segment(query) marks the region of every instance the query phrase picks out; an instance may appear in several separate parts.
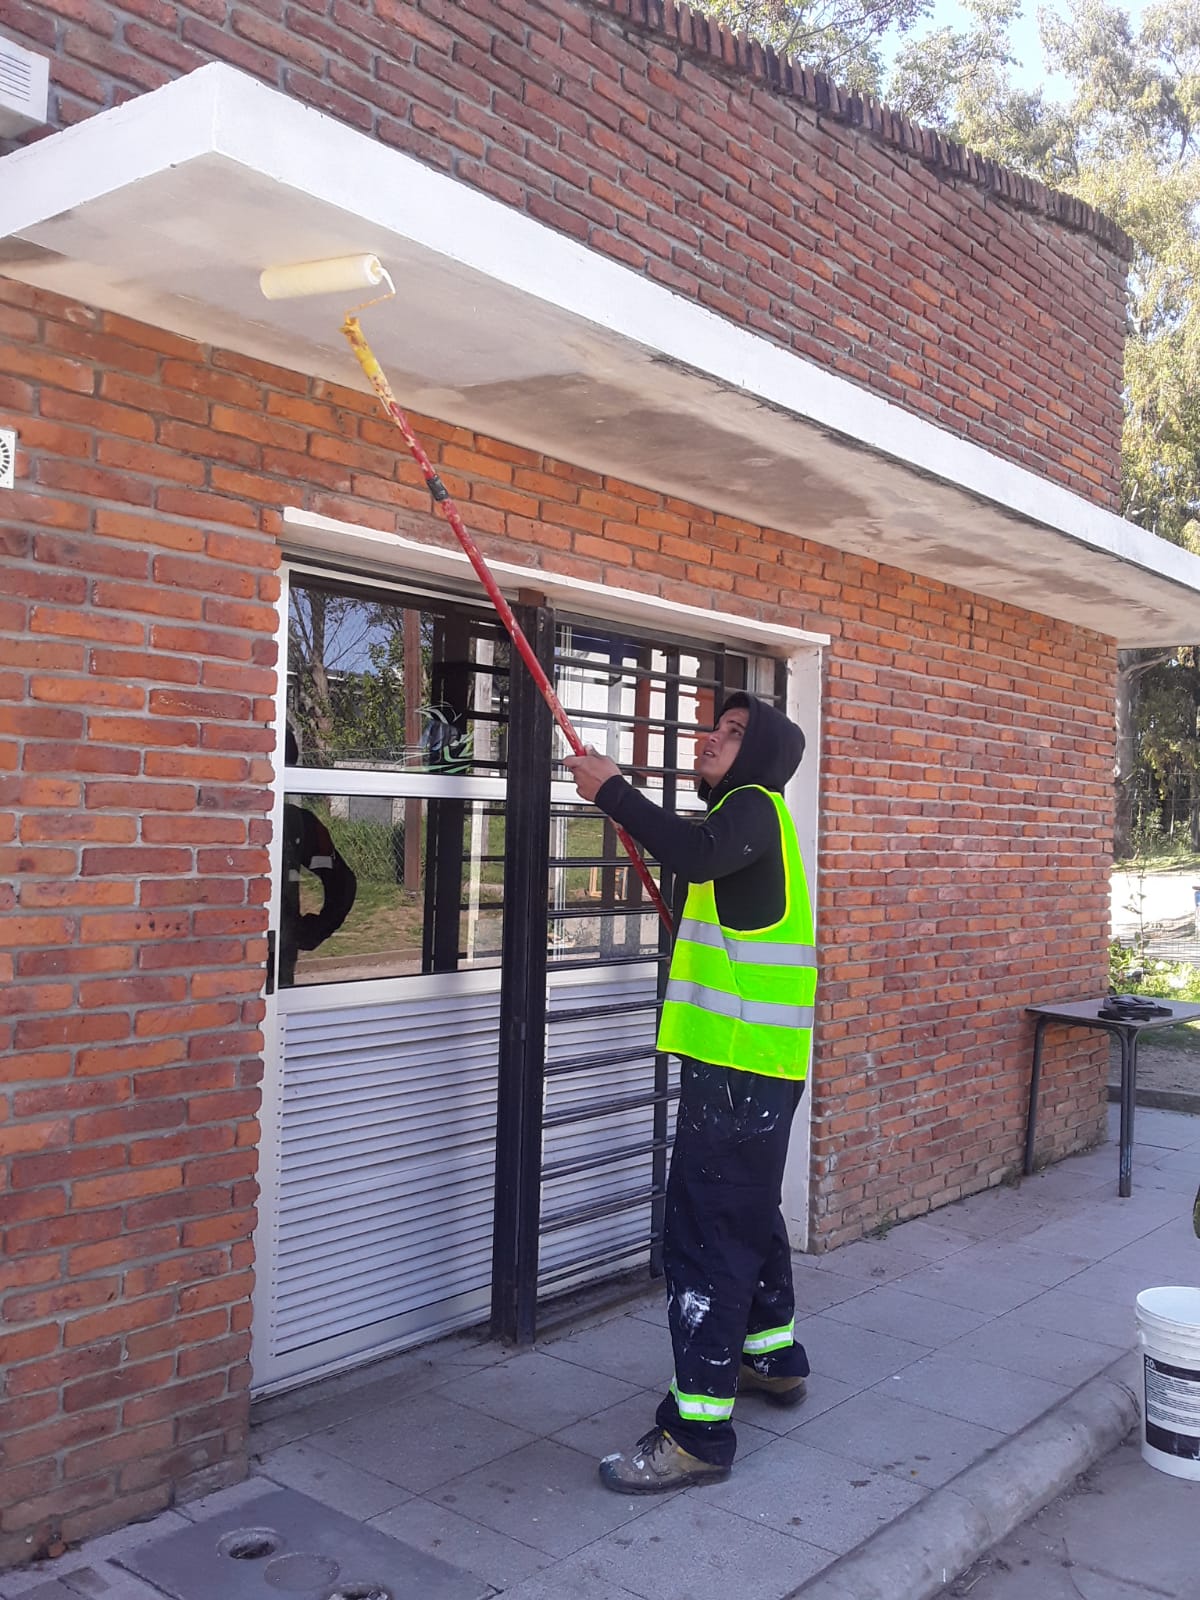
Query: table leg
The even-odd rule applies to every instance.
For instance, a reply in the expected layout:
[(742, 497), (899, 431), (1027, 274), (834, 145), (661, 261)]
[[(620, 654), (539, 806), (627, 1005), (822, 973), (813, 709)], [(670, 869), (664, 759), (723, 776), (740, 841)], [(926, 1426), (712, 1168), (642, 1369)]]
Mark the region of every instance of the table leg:
[(1040, 1016), (1035, 1019), (1035, 1032), (1027, 1118), (1024, 1163), (1024, 1175), (1032, 1175), (1034, 1168), (1034, 1149), (1041, 1070), (1043, 1035), (1045, 1026), (1050, 1019)]
[(1130, 1198), (1132, 1190), (1132, 1162), (1137, 1054), (1137, 1032), (1121, 1028), (1119, 1035), (1121, 1050), (1121, 1087), (1119, 1197)]

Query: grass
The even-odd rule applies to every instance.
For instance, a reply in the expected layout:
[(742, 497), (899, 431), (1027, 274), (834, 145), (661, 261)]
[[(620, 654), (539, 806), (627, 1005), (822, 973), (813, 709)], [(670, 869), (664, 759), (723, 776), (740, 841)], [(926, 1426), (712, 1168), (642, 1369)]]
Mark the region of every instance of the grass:
[[(316, 801), (312, 808), (328, 826), (338, 848), (355, 869), (358, 885), (353, 911), (344, 926), (307, 957), (311, 968), (341, 959), (392, 956), (402, 964), (420, 957), (425, 906), (423, 887), (410, 893), (390, 875), (403, 863), (403, 832), (396, 826), (364, 819), (351, 822), (331, 815), (328, 806)], [(568, 854), (587, 857), (601, 853), (603, 841), (603, 819), (584, 815), (570, 819)], [(480, 911), (485, 913), (499, 904), (502, 894), (503, 863), (494, 859), (482, 867), (479, 888)], [(566, 868), (565, 888), (569, 900), (579, 902), (594, 898), (593, 868)], [(322, 904), (323, 892), (316, 878), (306, 873), (301, 884), (301, 912), (316, 913)], [(493, 857), (504, 855), (504, 817), (488, 818), (487, 853)], [(422, 822), (422, 859), (425, 851), (425, 828)]]
[(1140, 853), (1127, 859), (1114, 862), (1114, 870), (1133, 874), (1144, 872), (1148, 875), (1170, 872), (1189, 871), (1200, 871), (1200, 854), (1181, 843), (1178, 847), (1163, 847)]
[(1173, 1027), (1155, 1031), (1147, 1035), (1139, 1047), (1143, 1050), (1164, 1047), (1183, 1052), (1200, 1058), (1200, 1023), (1183, 1023)]

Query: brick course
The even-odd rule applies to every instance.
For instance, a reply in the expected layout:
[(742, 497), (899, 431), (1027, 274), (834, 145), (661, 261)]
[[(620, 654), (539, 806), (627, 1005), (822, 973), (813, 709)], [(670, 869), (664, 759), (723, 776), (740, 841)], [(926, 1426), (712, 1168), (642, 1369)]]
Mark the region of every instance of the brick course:
[[(244, 1448), (265, 909), (280, 506), (286, 503), (445, 543), (416, 470), (369, 398), (0, 280), (0, 310), (21, 333), (0, 350), (0, 389), (19, 429), (18, 485), (0, 529), (0, 1047), (7, 1055), (0, 1128), (1, 1315), (9, 1337), (0, 1421), (6, 1477), (0, 1490), (0, 1564), (133, 1518), (239, 1475)], [(824, 708), (820, 917), (824, 964), (813, 1110), (813, 1224), (821, 1249), (1002, 1179), (1019, 1161), (1029, 1042), (1021, 1005), (1093, 990), (1105, 973), (1114, 654), (1110, 640), (425, 418), (418, 430), (490, 555), (831, 634)], [(1074, 1039), (1049, 1057), (1042, 1146), (1055, 1156), (1090, 1143), (1102, 1125), (1103, 1051)], [(102, 357), (36, 365), (71, 334)], [(186, 500), (163, 461), (181, 450), (190, 477)], [(193, 439), (174, 444), (183, 395)], [(227, 480), (228, 438), (238, 444), (237, 482)]]
[[(1098, 215), (729, 34), (668, 0), (195, 0), (172, 6), (157, 0), (4, 0), (0, 22), (14, 36), (51, 56), (53, 125), (66, 126), (212, 60), (229, 63), (641, 272), (679, 293), (1004, 456), (1113, 508), (1118, 506), (1125, 239)], [(177, 424), (160, 437), (158, 463), (177, 486), (155, 496), (159, 511), (246, 528), (249, 513), (235, 501), (262, 488), (253, 472), (242, 477), (249, 442), (290, 449), (282, 423), (251, 440), (231, 432), (223, 412), (208, 419), (227, 463), (200, 494), (186, 452), (202, 447), (193, 432), (210, 399), (244, 408), (249, 392), (236, 367), (202, 377), (170, 359), (160, 368)], [(56, 380), (67, 393), (52, 420), (66, 453), (48, 472), (68, 494), (82, 484), (136, 507), (125, 468), (143, 434), (119, 432), (85, 467), (71, 451), (72, 395), (89, 392), (88, 362), (105, 354), (94, 330), (66, 327), (11, 369), (15, 384)], [(113, 365), (105, 401), (132, 406), (168, 336), (146, 334)], [(23, 311), (7, 314), (18, 338)]]

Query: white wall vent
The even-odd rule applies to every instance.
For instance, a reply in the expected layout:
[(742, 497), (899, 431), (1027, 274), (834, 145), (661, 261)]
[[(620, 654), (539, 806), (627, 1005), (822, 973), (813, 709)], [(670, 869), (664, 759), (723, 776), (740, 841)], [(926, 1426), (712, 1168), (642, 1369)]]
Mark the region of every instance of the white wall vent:
[(0, 37), (0, 137), (11, 138), (46, 123), (48, 104), (48, 59), (25, 48), (4, 37)]
[(0, 429), (0, 489), (13, 489), (15, 480), (16, 432)]

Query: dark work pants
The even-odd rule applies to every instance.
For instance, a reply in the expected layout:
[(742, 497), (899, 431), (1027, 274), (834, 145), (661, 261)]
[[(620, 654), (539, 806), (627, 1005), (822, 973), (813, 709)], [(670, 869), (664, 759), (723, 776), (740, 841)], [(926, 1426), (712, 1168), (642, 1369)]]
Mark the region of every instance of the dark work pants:
[[(805, 1085), (685, 1059), (665, 1207), (664, 1260), (676, 1388), (682, 1394), (729, 1400), (735, 1396), (744, 1342), (751, 1335), (788, 1324), (795, 1315), (790, 1250), (780, 1206), (782, 1181), (792, 1119)], [(683, 1448), (705, 1461), (728, 1466), (737, 1446), (732, 1421), (700, 1422), (682, 1416), (672, 1393), (660, 1403), (656, 1420)], [(765, 1376), (806, 1376), (809, 1369), (803, 1346), (794, 1344), (754, 1363)]]

